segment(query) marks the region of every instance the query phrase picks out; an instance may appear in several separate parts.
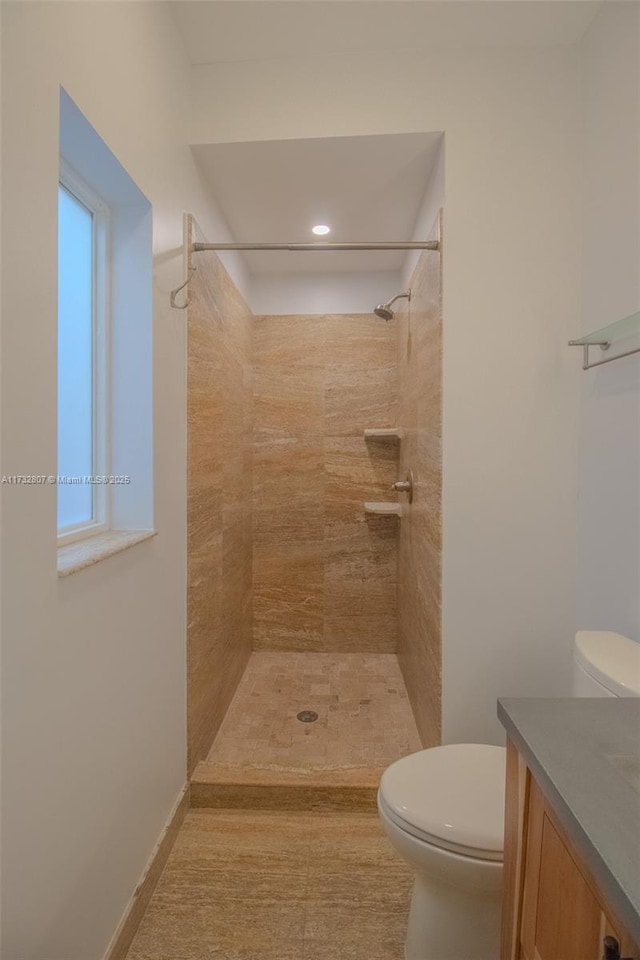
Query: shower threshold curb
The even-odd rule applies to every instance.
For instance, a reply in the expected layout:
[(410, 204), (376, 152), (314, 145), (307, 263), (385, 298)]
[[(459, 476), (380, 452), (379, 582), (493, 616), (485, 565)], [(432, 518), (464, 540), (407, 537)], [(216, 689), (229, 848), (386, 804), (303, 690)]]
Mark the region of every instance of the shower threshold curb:
[(202, 762), (196, 766), (191, 782), (191, 806), (198, 808), (229, 808), (287, 810), (360, 810), (375, 809), (378, 784), (384, 768), (355, 768), (339, 769), (333, 768), (295, 771), (265, 768), (245, 768)]

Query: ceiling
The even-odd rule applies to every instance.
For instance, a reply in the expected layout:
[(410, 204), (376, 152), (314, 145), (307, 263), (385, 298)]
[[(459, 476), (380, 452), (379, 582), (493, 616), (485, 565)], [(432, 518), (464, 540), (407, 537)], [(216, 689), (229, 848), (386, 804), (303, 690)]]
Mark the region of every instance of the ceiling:
[[(538, 45), (576, 43), (584, 33), (602, 3), (575, 0), (309, 0), (173, 0), (171, 10), (191, 63), (199, 64), (363, 53), (378, 57), (400, 51), (452, 46)], [(328, 223), (333, 230), (326, 240), (410, 240), (442, 136), (438, 133), (196, 145), (192, 149), (237, 242), (309, 242), (317, 239), (310, 232), (314, 223)], [(338, 253), (251, 252), (245, 258), (253, 274), (316, 273), (391, 271), (402, 269), (404, 252)]]
[(184, 40), (188, 58), (192, 64), (313, 56), (341, 53), (405, 51), (427, 49), (434, 46), (481, 46), (570, 44), (579, 41), (602, 3), (585, 0), (411, 0), (250, 0), (174, 0), (171, 5), (175, 21)]
[[(375, 241), (410, 240), (443, 135), (436, 133), (411, 134), (211, 144), (191, 148), (223, 212), (236, 242), (255, 242)], [(406, 254), (401, 251), (326, 253), (254, 252), (246, 254), (249, 270), (255, 274), (399, 270)], [(325, 237), (314, 237), (310, 228), (316, 224), (329, 224), (332, 233)]]

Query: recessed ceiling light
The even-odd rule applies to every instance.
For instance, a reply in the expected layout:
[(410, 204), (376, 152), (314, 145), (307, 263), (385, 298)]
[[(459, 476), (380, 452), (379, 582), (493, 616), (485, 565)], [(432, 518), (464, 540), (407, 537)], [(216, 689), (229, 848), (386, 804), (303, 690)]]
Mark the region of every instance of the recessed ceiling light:
[(330, 227), (324, 224), (320, 224), (312, 227), (312, 232), (316, 235), (327, 235), (330, 231)]

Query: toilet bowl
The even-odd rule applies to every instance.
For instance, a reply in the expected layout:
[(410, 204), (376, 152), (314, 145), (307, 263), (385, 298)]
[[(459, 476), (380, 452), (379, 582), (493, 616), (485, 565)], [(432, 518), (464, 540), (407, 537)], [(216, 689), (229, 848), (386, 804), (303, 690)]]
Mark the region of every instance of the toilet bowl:
[[(482, 744), (454, 744), (419, 751), (393, 763), (383, 774), (378, 793), (378, 808), (383, 828), (395, 849), (413, 870), (415, 876), (405, 946), (405, 960), (494, 960), (498, 957), (501, 907), (506, 748)], [(640, 696), (640, 645), (622, 635), (601, 631), (581, 631), (575, 635), (572, 696)]]
[(414, 871), (415, 877), (405, 947), (406, 960), (495, 960), (497, 953), (496, 935), (500, 922), (504, 817), (505, 748), (484, 744), (456, 744), (420, 751), (395, 762), (383, 773), (378, 794), (378, 808), (383, 828), (393, 846)]

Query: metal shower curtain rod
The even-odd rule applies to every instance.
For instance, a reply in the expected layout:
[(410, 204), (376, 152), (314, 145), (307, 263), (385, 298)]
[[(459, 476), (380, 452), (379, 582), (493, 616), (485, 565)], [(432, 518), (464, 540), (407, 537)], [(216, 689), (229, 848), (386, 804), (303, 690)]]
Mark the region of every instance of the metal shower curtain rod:
[[(402, 250), (426, 250), (439, 251), (441, 248), (439, 239), (431, 241), (401, 241), (379, 242), (325, 242), (303, 243), (221, 243), (193, 242), (190, 248), (192, 252), (215, 251), (289, 251), (293, 252), (304, 251), (332, 251), (336, 252), (349, 251)], [(177, 303), (176, 295), (188, 286), (191, 277), (196, 268), (192, 266), (188, 278), (177, 288), (171, 292), (170, 297), (171, 306), (177, 309), (185, 309), (189, 304), (188, 296), (184, 303)]]
[(193, 251), (197, 252), (210, 250), (217, 251), (233, 250), (276, 251), (347, 251), (398, 250), (440, 250), (440, 241), (429, 241), (371, 242), (332, 242), (298, 243), (217, 243), (194, 242), (192, 246)]

